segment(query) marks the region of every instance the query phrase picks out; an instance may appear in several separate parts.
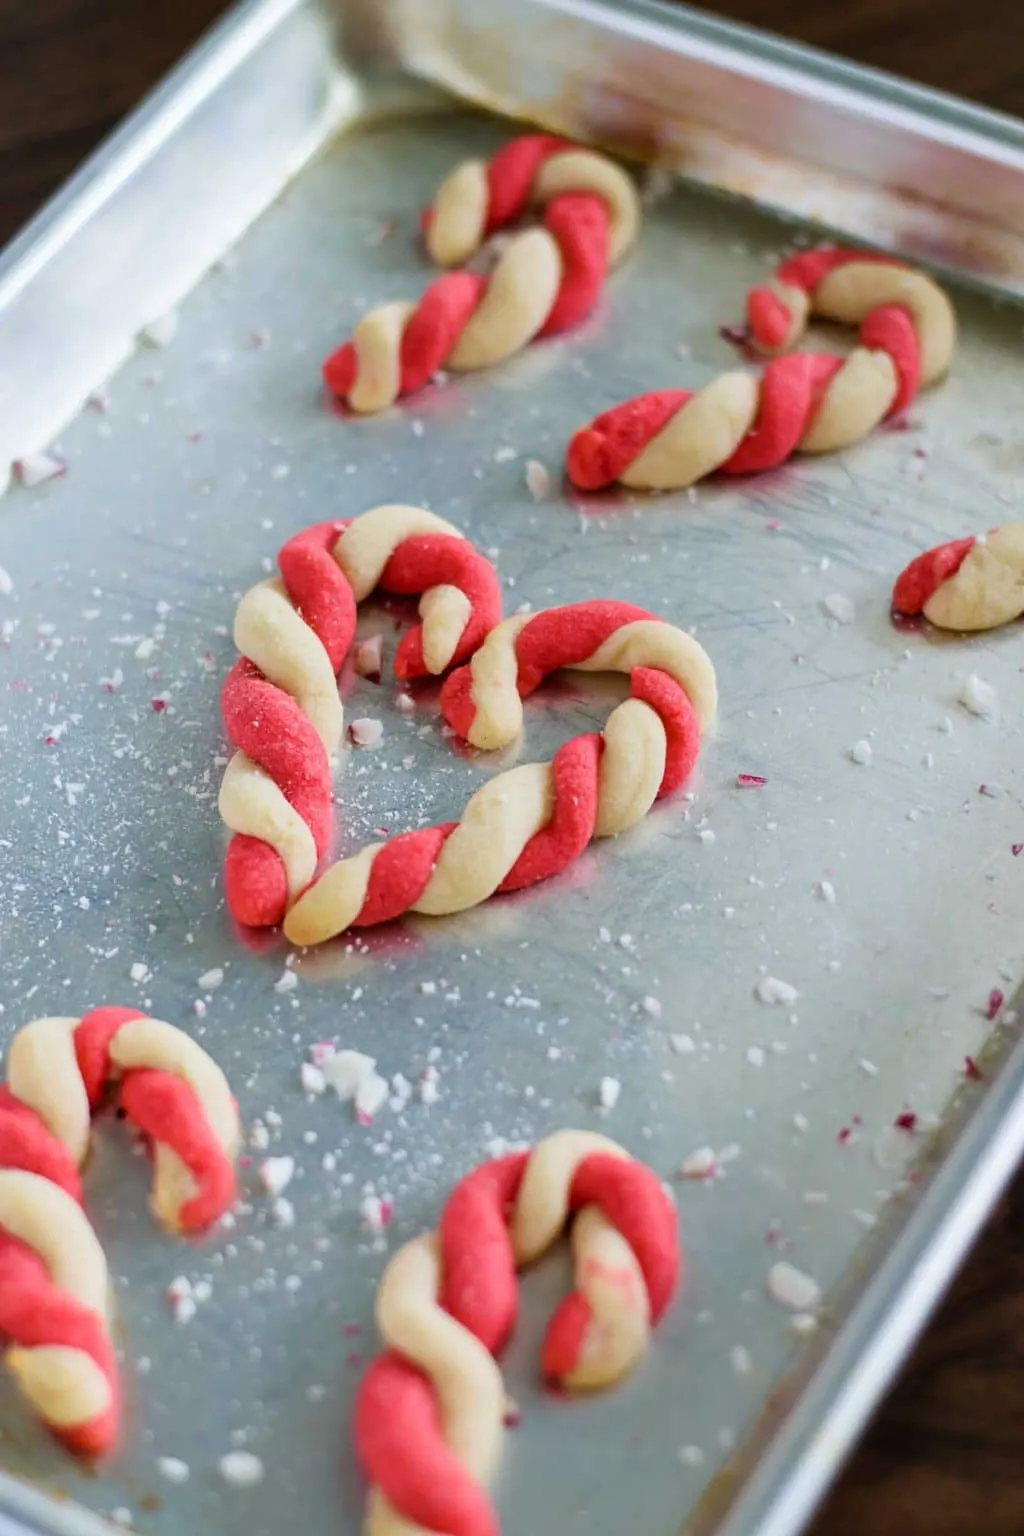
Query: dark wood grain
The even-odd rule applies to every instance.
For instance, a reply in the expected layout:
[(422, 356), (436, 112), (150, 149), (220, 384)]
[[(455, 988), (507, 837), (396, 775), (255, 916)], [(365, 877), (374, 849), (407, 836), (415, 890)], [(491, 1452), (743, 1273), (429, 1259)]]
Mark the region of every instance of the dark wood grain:
[[(999, 1211), (814, 1526), (816, 1536), (1023, 1536), (1024, 1513), (1024, 1177)], [(11, 234), (222, 10), (221, 0), (0, 0), (0, 241)], [(1024, 114), (1024, 0), (712, 0), (709, 9), (972, 98), (1003, 110)]]

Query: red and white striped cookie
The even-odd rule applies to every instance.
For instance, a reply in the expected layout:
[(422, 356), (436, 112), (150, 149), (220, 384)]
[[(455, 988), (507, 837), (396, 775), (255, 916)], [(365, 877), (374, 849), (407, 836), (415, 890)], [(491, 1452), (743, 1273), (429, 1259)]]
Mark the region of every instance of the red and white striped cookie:
[(343, 711), (335, 678), (354, 638), (356, 606), (375, 590), (419, 598), (420, 622), (401, 639), (394, 660), (395, 675), (403, 680), (438, 674), (469, 656), (501, 616), (501, 588), (493, 567), (454, 526), (422, 508), (394, 505), (377, 507), (354, 520), (318, 524), (288, 541), (277, 556), (281, 578), (261, 583), (245, 594), (236, 611), (233, 638), (242, 655), (223, 685), (222, 706), (227, 734), (237, 750), (224, 775), (219, 802), (222, 819), (235, 834), (226, 852), (225, 879), (228, 907), (237, 921), (253, 927), (280, 923), (288, 906), (310, 882), (329, 843), (332, 825), (332, 760), (341, 742)]
[(93, 1456), (111, 1450), (118, 1428), (118, 1385), (112, 1342), (108, 1275), (103, 1251), (83, 1210), (79, 1170), (88, 1153), (91, 1117), (115, 1082), (124, 1115), (150, 1140), (154, 1155), (153, 1213), (170, 1232), (194, 1232), (210, 1225), (234, 1203), (239, 1128), (235, 1103), (223, 1074), (208, 1055), (182, 1031), (129, 1009), (102, 1006), (80, 1018), (40, 1018), (18, 1032), (9, 1050), (6, 1085), (0, 1088), (0, 1335), (5, 1341), (4, 1361), (42, 1418), (71, 1449)]
[(1024, 614), (1024, 521), (1019, 520), (1000, 526), (985, 535), (957, 540), (936, 547), (917, 557), (903, 572), (894, 586), (892, 605), (894, 613), (905, 616), (922, 614), (937, 627), (964, 632), (992, 629), (1015, 620)]
[(630, 678), (630, 698), (613, 710), (602, 733), (576, 737), (561, 747), (552, 762), (521, 765), (489, 779), (470, 799), (459, 821), (412, 831), (366, 847), (327, 870), (290, 908), (283, 927), (291, 943), (312, 946), (349, 928), (388, 921), (408, 911), (441, 916), (474, 907), (494, 894), (517, 890), (564, 870), (595, 837), (615, 836), (640, 820), (656, 801), (685, 783), (698, 755), (701, 734), (713, 721), (717, 699), (714, 669), (704, 650), (688, 635), (643, 610), (622, 602), (591, 602), (509, 620), (490, 635), (467, 666), (451, 676), (442, 690), (441, 708), (449, 724), (475, 744), (491, 749), (514, 739), (522, 722), (520, 698), (535, 689), (545, 674), (560, 667), (626, 672)]
[(424, 220), (428, 252), (442, 265), (459, 264), (474, 253), (484, 238), (513, 221), (531, 204), (543, 209), (541, 224), (511, 237), (488, 277), (466, 272), (448, 273), (430, 286), (417, 303), (392, 302), (372, 310), (357, 325), (352, 337), (327, 358), (322, 373), (329, 391), (357, 413), (377, 413), (426, 384), (441, 368), (474, 372), (506, 360), (537, 338), (558, 334), (579, 324), (596, 304), (609, 269), (621, 259), (636, 238), (640, 204), (632, 181), (619, 167), (601, 155), (546, 135), (532, 135), (511, 141), (489, 164), (469, 160), (445, 180)]
[(721, 374), (697, 392), (659, 389), (612, 407), (574, 435), (567, 452), (567, 474), (580, 489), (595, 490), (617, 482), (638, 489), (680, 489), (714, 472), (748, 474), (776, 467), (794, 453), (817, 454), (841, 450), (869, 434), (882, 420), (906, 410), (920, 386), (933, 384), (947, 372), (955, 344), (955, 318), (945, 293), (926, 275), (879, 259), (861, 259), (861, 253), (829, 250), (807, 253), (778, 269), (787, 279), (748, 297), (749, 333), (763, 351), (781, 350), (802, 334), (809, 312), (860, 326), (857, 347), (846, 357), (807, 352), (772, 359), (760, 379), (745, 371)]
[(552, 1245), (575, 1215), (571, 1233), (576, 1287), (557, 1309), (548, 1327), (542, 1354), (543, 1374), (569, 1390), (588, 1390), (616, 1382), (634, 1366), (677, 1289), (682, 1263), (675, 1208), (657, 1176), (604, 1136), (582, 1131), (559, 1131), (540, 1142), (532, 1152), (514, 1153), (481, 1166), (456, 1186), (443, 1211), (438, 1231), (407, 1243), (389, 1262), (377, 1294), (376, 1319), (388, 1351), (374, 1362), (360, 1386), (355, 1419), (356, 1448), (371, 1485), (365, 1530), (371, 1536), (428, 1530), (470, 1536), (497, 1536), (497, 1521), (487, 1489), (500, 1455), (505, 1395), (496, 1359), (510, 1336), (517, 1312), (516, 1270), (533, 1263)]

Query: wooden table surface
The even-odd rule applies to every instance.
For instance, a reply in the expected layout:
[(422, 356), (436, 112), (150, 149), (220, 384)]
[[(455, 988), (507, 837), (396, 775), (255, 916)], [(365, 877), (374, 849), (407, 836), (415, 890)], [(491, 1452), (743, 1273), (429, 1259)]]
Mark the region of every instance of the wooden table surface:
[[(1019, 1536), (1024, 1532), (1024, 1175), (990, 1224), (961, 1276), (814, 1525), (814, 1536)], [(0, 243), (7, 239), (224, 7), (223, 0), (0, 0)], [(706, 0), (706, 10), (752, 23), (1024, 116), (1024, 0), (747, 0)]]

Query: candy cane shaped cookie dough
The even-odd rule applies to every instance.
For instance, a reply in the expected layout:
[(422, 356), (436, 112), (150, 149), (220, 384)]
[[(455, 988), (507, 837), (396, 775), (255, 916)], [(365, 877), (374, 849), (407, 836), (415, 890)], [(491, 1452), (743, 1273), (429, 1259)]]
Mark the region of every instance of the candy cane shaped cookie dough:
[(511, 1154), (479, 1167), (457, 1186), (445, 1206), (437, 1233), (406, 1245), (391, 1259), (378, 1291), (377, 1322), (388, 1351), (371, 1366), (359, 1391), (355, 1427), (356, 1447), (371, 1484), (366, 1536), (409, 1536), (422, 1530), (459, 1532), (459, 1536), (497, 1536), (497, 1521), (486, 1488), (500, 1454), (504, 1395), (495, 1359), (513, 1330), (517, 1307), (516, 1270), (540, 1258), (575, 1214), (572, 1237), (576, 1287), (553, 1314), (541, 1353), (543, 1374), (572, 1391), (604, 1387), (622, 1378), (638, 1361), (678, 1285), (681, 1257), (674, 1206), (656, 1177), (615, 1143), (594, 1133), (563, 1130), (543, 1140), (532, 1152)]
[(278, 554), (281, 580), (262, 583), (245, 594), (236, 613), (234, 637), (242, 656), (223, 685), (222, 706), (228, 737), (238, 750), (228, 766), (220, 791), (221, 817), (235, 834), (226, 855), (225, 880), (229, 908), (239, 923), (264, 927), (280, 922), (290, 901), (309, 884), (329, 842), (332, 823), (331, 761), (340, 744), (343, 714), (335, 679), (354, 636), (356, 605), (377, 588), (400, 596), (420, 595), (420, 623), (404, 636), (395, 655), (395, 675), (405, 679), (439, 674), (471, 653), (501, 616), (500, 586), (494, 569), (452, 525), (424, 509), (396, 505), (376, 507), (353, 521), (319, 524), (292, 538)]
[(562, 746), (551, 763), (526, 764), (494, 776), (471, 797), (459, 821), (406, 833), (339, 861), (299, 898), (285, 919), (285, 934), (294, 944), (313, 945), (347, 929), (390, 920), (408, 911), (440, 916), (468, 909), (496, 894), (520, 889), (565, 869), (595, 837), (615, 836), (643, 817), (655, 802), (683, 784), (696, 761), (702, 732), (713, 722), (717, 698), (713, 664), (695, 640), (644, 611), (627, 604), (598, 601), (507, 621), (475, 655), (472, 665), (452, 675), (442, 690), (442, 713), (455, 729), (478, 744), (501, 745), (514, 737), (521, 723), (520, 697), (535, 688), (545, 673), (559, 666), (628, 672), (631, 697), (612, 711), (602, 733), (579, 736)]
[(329, 355), (322, 373), (328, 389), (357, 413), (376, 413), (425, 385), (441, 368), (472, 372), (504, 361), (538, 337), (555, 335), (578, 325), (595, 306), (609, 268), (619, 262), (635, 239), (639, 221), (639, 203), (633, 182), (619, 167), (602, 156), (541, 134), (514, 140), (489, 163), (466, 162), (443, 184), (425, 221), (428, 252), (444, 266), (472, 256), (483, 238), (515, 219), (530, 203), (543, 207), (542, 225), (511, 236), (488, 278), (467, 272), (447, 273), (428, 288), (417, 304), (391, 302), (371, 311), (357, 324), (351, 339)]
[(10, 1342), (4, 1358), (42, 1418), (75, 1450), (98, 1455), (110, 1449), (117, 1434), (117, 1378), (111, 1344), (107, 1270), (102, 1251), (82, 1208), (78, 1168), (88, 1153), (91, 1115), (115, 1080), (124, 1113), (153, 1144), (155, 1172), (151, 1208), (168, 1231), (197, 1231), (210, 1225), (233, 1204), (239, 1131), (234, 1100), (220, 1070), (195, 1042), (172, 1026), (125, 1008), (96, 1008), (82, 1018), (44, 1018), (31, 1023), (14, 1036), (9, 1053), (6, 1085), (0, 1091), (0, 1335)]
[[(723, 373), (699, 391), (662, 390), (639, 396), (606, 411), (572, 437), (567, 454), (567, 475), (579, 488), (592, 491), (617, 482), (636, 489), (680, 489), (714, 472), (748, 474), (776, 467), (794, 453), (817, 454), (842, 450), (868, 435), (882, 420), (906, 409), (920, 387), (935, 384), (948, 370), (955, 344), (955, 317), (946, 295), (925, 275), (882, 260), (860, 259), (860, 252), (811, 252), (780, 269), (791, 275), (782, 288), (755, 290), (749, 301), (749, 333), (763, 351), (781, 350), (802, 333), (809, 312), (860, 326), (858, 346), (844, 359), (829, 354), (799, 353), (770, 360), (760, 379), (742, 372)], [(810, 287), (794, 286), (798, 272)]]
[(980, 537), (960, 539), (929, 550), (912, 561), (895, 584), (892, 606), (897, 615), (913, 616), (921, 613), (937, 627), (964, 632), (992, 629), (1015, 620), (1024, 614), (1024, 520), (1003, 525)]

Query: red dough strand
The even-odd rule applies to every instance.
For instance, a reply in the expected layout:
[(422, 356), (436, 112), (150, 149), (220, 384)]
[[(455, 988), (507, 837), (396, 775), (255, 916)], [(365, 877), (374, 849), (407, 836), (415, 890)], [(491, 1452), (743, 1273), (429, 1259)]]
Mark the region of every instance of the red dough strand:
[(919, 614), (941, 585), (956, 574), (976, 542), (973, 536), (940, 545), (916, 557), (901, 574), (894, 587), (892, 602), (893, 611), (899, 615), (914, 616)]
[[(445, 364), (465, 327), (478, 305), (486, 287), (486, 278), (471, 273), (458, 272), (442, 275), (427, 288), (403, 333), (400, 358), (401, 373), (400, 396), (411, 394), (426, 385)], [(327, 357), (321, 373), (325, 384), (335, 398), (345, 399), (356, 381), (357, 360), (353, 344), (347, 341)]]
[[(893, 258), (882, 253), (845, 248), (824, 247), (801, 253), (784, 261), (776, 270), (774, 276), (777, 283), (800, 289), (809, 296), (820, 282), (834, 270), (851, 262), (868, 262), (875, 261), (889, 265), (900, 265)], [(747, 297), (747, 318), (750, 334), (755, 343), (766, 351), (778, 350), (786, 344), (792, 321), (790, 311), (773, 287), (764, 286), (751, 289)]]

